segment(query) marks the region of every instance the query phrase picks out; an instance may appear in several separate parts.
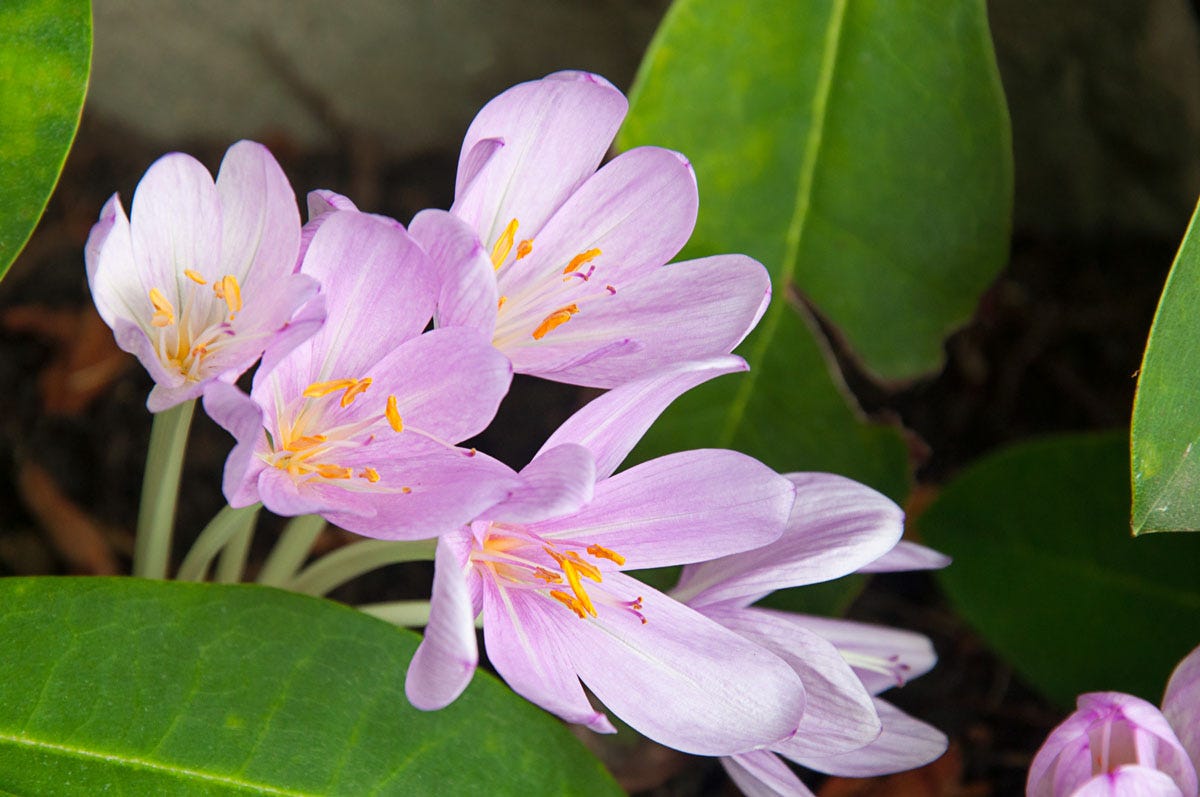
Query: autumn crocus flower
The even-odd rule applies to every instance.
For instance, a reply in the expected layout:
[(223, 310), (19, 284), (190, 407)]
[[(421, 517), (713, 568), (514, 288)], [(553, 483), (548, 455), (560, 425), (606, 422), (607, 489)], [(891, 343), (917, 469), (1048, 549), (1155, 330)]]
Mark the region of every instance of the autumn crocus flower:
[(139, 182), (129, 220), (116, 193), (109, 199), (89, 237), (85, 252), (89, 284), (98, 310), (123, 349), (135, 354), (156, 382), (146, 404), (155, 413), (198, 396), (216, 378), (232, 380), (255, 363), (269, 343), (281, 352), (311, 334), (321, 322), (319, 308), (310, 308), (299, 318), (296, 312), (318, 293), (313, 278), (295, 273), (301, 228), (294, 193), (271, 153), (257, 143), (242, 141), (229, 148), (215, 182), (201, 163), (182, 153), (172, 153), (156, 161)]
[(721, 759), (728, 773), (748, 795), (812, 795), (779, 755), (819, 772), (852, 777), (886, 774), (920, 766), (939, 757), (946, 750), (947, 738), (935, 729), (907, 715), (875, 695), (930, 670), (937, 659), (927, 637), (896, 629), (759, 608), (750, 605), (775, 590), (825, 581), (854, 572), (876, 572), (946, 566), (948, 558), (921, 546), (900, 541), (904, 519), (901, 509), (879, 493), (844, 477), (818, 473), (788, 474), (796, 489), (796, 500), (785, 531), (778, 541), (754, 550), (685, 567), (679, 585), (670, 593), (715, 621), (776, 653), (793, 667), (806, 687), (807, 704), (795, 734), (766, 750), (750, 751)]
[(432, 314), (434, 298), (426, 256), (400, 226), (352, 210), (325, 213), (305, 252), (301, 270), (322, 283), (328, 316), (319, 333), (285, 354), (267, 350), (249, 396), (224, 383), (211, 385), (204, 398), (207, 412), (238, 439), (225, 467), (224, 492), (232, 507), (260, 502), (280, 515), (318, 514), (347, 529), (369, 536), (392, 539), (428, 537), (466, 522), (482, 509), (506, 497), (516, 477), (508, 468), (475, 451), (457, 448), (454, 444), (482, 430), (490, 421), (512, 378), (509, 364), (476, 330), (449, 328), (422, 334)]
[(1168, 683), (1161, 710), (1146, 701), (1124, 693), (1102, 692), (1079, 695), (1076, 711), (1051, 732), (1031, 765), (1027, 783), (1028, 797), (1090, 797), (1128, 795), (1154, 795), (1194, 797), (1198, 794), (1197, 769), (1200, 765), (1200, 647), (1196, 648), (1177, 666)]
[(454, 203), (449, 212), (432, 209), (418, 214), (409, 228), (431, 255), (442, 279), (436, 323), (467, 326), (483, 331), (511, 360), (517, 372), (575, 384), (609, 388), (672, 363), (729, 353), (757, 322), (770, 295), (770, 279), (760, 263), (741, 255), (724, 255), (667, 265), (693, 232), (698, 204), (696, 181), (689, 163), (680, 153), (650, 146), (629, 150), (596, 171), (628, 109), (624, 96), (603, 78), (581, 72), (562, 72), (509, 89), (484, 106), (469, 128), (461, 150)]
[(454, 700), (470, 680), (478, 658), (472, 619), (481, 613), (489, 661), (515, 691), (566, 720), (611, 733), (609, 720), (592, 706), (579, 681), (615, 714), (647, 737), (687, 752), (717, 754), (753, 749), (785, 738), (794, 731), (804, 707), (804, 687), (783, 660), (623, 572), (699, 560), (765, 544), (780, 534), (792, 503), (792, 485), (759, 463), (737, 452), (708, 450), (673, 454), (611, 475), (655, 415), (682, 390), (719, 373), (745, 368), (738, 358), (728, 357), (707, 364), (682, 366), (608, 392), (567, 421), (521, 474), (525, 483), (508, 499), (468, 526), (439, 539), (429, 625), (407, 675), (407, 694), (419, 709), (439, 709)]

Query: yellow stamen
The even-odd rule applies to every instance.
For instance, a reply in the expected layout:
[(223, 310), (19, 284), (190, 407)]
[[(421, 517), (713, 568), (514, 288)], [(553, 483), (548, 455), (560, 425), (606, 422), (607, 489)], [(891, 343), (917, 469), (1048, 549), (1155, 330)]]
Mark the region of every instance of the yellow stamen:
[(570, 320), (571, 316), (579, 312), (576, 304), (572, 303), (552, 313), (544, 319), (532, 333), (532, 337), (536, 340), (543, 338), (546, 334)]
[(593, 617), (596, 616), (596, 611), (589, 597), (580, 580), (580, 573), (575, 564), (569, 559), (564, 558), (560, 563), (571, 589), (578, 601)]
[(192, 269), (184, 269), (184, 275), (196, 283), (202, 285), (208, 284), (207, 282), (200, 273)]
[(389, 395), (386, 405), (385, 415), (388, 422), (395, 432), (399, 433), (403, 432), (404, 428), (403, 422), (398, 410), (397, 399), (395, 395)]
[(355, 384), (347, 388), (340, 401), (340, 406), (345, 407), (349, 406), (359, 394), (363, 393), (372, 384), (372, 380), (369, 376), (359, 380), (355, 380)]
[(401, 492), (404, 494), (411, 494), (413, 490), (409, 487), (405, 486), (401, 488)]
[(502, 309), (507, 300), (507, 296), (499, 296), (497, 307), (498, 310)]
[(603, 253), (599, 248), (593, 248), (579, 254), (572, 258), (564, 269), (562, 274), (567, 274), (578, 270), (580, 266), (585, 264)]
[(599, 583), (602, 581), (602, 574), (596, 566), (583, 560), (575, 551), (568, 551), (565, 556), (583, 576)]
[(607, 559), (618, 565), (624, 565), (626, 560), (623, 556), (611, 550), (596, 544), (592, 544), (586, 549), (587, 553), (593, 557)]
[(534, 572), (534, 576), (543, 580), (548, 583), (560, 584), (562, 583), (562, 579), (559, 575), (541, 567), (537, 567)]
[(533, 243), (532, 239), (527, 239), (519, 242), (517, 249), (516, 259), (519, 260), (530, 254), (533, 248)]
[(320, 398), (332, 393), (342, 390), (347, 390), (353, 388), (359, 381), (355, 379), (341, 379), (323, 382), (315, 382), (306, 387), (302, 394), (306, 398)]
[(376, 483), (380, 481), (380, 474), (373, 468), (367, 466), (359, 475), (371, 483)]
[(152, 288), (149, 293), (149, 297), (155, 311), (151, 321), (153, 326), (161, 328), (169, 326), (175, 322), (174, 308), (164, 295), (156, 288)]
[(240, 286), (236, 278), (232, 275), (225, 275), (221, 282), (223, 289), (219, 297), (223, 299), (228, 307), (230, 320), (232, 320), (236, 313), (241, 311), (243, 305), (240, 290)]
[(288, 451), (297, 452), (312, 448), (326, 442), (327, 438), (325, 435), (302, 436), (285, 444), (284, 449)]
[(504, 262), (512, 248), (516, 231), (518, 227), (518, 221), (514, 217), (507, 225), (505, 229), (494, 245), (491, 255), (491, 259), (495, 270), (498, 270)]
[(319, 464), (314, 467), (320, 476), (330, 479), (349, 479), (353, 477), (353, 472), (351, 468), (328, 464)]
[(553, 598), (564, 604), (568, 608), (572, 610), (580, 619), (584, 619), (586, 607), (578, 600), (574, 597), (564, 592), (556, 590), (551, 590), (549, 594)]

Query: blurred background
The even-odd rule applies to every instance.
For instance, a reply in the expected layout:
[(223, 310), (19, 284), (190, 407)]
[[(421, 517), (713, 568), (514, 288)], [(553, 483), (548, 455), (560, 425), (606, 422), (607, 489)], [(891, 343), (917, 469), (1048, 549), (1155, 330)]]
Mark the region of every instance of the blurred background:
[[(354, 198), (359, 207), (407, 221), (419, 208), (449, 206), (461, 135), (482, 103), (512, 84), (564, 68), (595, 70), (627, 91), (667, 0), (346, 0), (337, 4), (310, 0), (94, 0), (95, 64), (80, 132), (46, 216), (0, 290), (0, 522), (0, 575), (127, 572), (150, 418), (143, 405), (150, 379), (115, 344), (88, 297), (81, 250), (101, 205), (114, 190), (128, 203), (141, 173), (166, 150), (186, 150), (215, 170), (226, 147), (242, 137), (270, 146), (299, 193), (327, 187)], [(1013, 126), (1017, 184), (1011, 262), (983, 298), (971, 323), (948, 340), (945, 370), (909, 384), (878, 384), (842, 357), (846, 380), (868, 414), (906, 426), (918, 483), (909, 514), (967, 463), (1003, 444), (1052, 431), (1118, 428), (1127, 425), (1139, 361), (1158, 295), (1200, 189), (1200, 33), (1195, 6), (1183, 1), (994, 0), (987, 5)], [(949, 607), (931, 577), (903, 574), (876, 578), (851, 608), (850, 616), (919, 630), (933, 637), (942, 661), (933, 673), (893, 695), (897, 704), (944, 729), (954, 742), (947, 757), (921, 771), (870, 781), (820, 780), (820, 795), (1002, 795), (1019, 793), (1031, 755), (1063, 713), (1023, 683)], [(735, 794), (715, 761), (693, 759), (623, 735), (593, 742), (627, 790), (655, 795)], [(524, 463), (554, 427), (589, 396), (576, 388), (518, 380), (484, 449), (517, 466)], [(198, 413), (185, 473), (177, 542), (181, 553), (221, 504), (220, 475), (230, 439)], [(428, 590), (427, 570), (397, 565), (344, 588), (333, 596), (351, 602), (415, 597)], [(329, 531), (324, 548), (344, 543), (343, 535)]]

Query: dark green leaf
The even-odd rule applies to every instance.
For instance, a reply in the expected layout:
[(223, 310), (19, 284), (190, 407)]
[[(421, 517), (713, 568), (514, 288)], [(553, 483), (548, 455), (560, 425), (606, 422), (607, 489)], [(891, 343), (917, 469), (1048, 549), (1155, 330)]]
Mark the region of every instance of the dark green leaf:
[[(676, 0), (648, 52), (632, 94), (632, 109), (618, 143), (624, 148), (651, 143), (680, 150), (693, 160), (701, 190), (701, 212), (690, 254), (741, 251), (760, 259), (773, 272), (776, 300), (756, 340), (743, 351), (758, 368), (769, 345), (788, 345), (787, 327), (771, 317), (793, 312), (782, 300), (794, 287), (841, 330), (868, 367), (886, 378), (905, 378), (939, 367), (945, 334), (969, 319), (978, 297), (1006, 261), (1012, 197), (1010, 129), (982, 0), (764, 0), (749, 8), (737, 0)], [(780, 376), (771, 372), (760, 379), (761, 390), (771, 390)]]
[(1196, 230), (1200, 210), (1193, 217), (1164, 288), (1146, 348), (1135, 397), (1131, 436), (1133, 485), (1132, 527), (1135, 534), (1160, 531), (1200, 530), (1200, 428), (1200, 298), (1200, 231)]
[(448, 794), (620, 794), (614, 783), (564, 726), (482, 673), (459, 700), (441, 712), (423, 713), (410, 707), (404, 695), (404, 674), (419, 637), (335, 603), (261, 587), (156, 582), (133, 579), (26, 579), (0, 579), (0, 788), (19, 794), (262, 794), (285, 795)]
[(40, 218), (59, 175), (77, 129), (88, 80), (92, 40), (91, 8), (89, 0), (6, 0), (0, 4), (0, 121), (0, 186), (4, 193), (4, 212), (0, 219), (0, 278), (7, 272)]
[(924, 542), (954, 557), (955, 562), (938, 576), (959, 611), (1022, 673), (1052, 699), (1068, 706), (1080, 692), (1111, 689), (1136, 694), (1157, 703), (1171, 669), (1200, 639), (1200, 537), (1163, 535), (1132, 539), (1127, 523), (1130, 502), (1125, 434), (1069, 436), (1015, 446), (978, 462), (950, 484), (918, 522)]

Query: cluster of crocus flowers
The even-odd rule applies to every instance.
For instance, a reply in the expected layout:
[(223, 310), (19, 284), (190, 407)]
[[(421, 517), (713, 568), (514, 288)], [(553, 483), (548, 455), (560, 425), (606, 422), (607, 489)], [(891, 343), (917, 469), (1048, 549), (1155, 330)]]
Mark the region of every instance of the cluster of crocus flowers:
[(1120, 795), (1152, 795), (1166, 797), (1196, 797), (1200, 767), (1200, 646), (1185, 657), (1170, 676), (1160, 709), (1139, 697), (1115, 692), (1086, 693), (1078, 697), (1077, 710), (1051, 732), (1030, 767), (1027, 784), (1028, 797), (1116, 797)]
[[(944, 751), (945, 737), (874, 696), (933, 667), (929, 640), (907, 632), (769, 611), (750, 605), (769, 592), (861, 571), (943, 566), (939, 555), (898, 541), (903, 517), (894, 503), (863, 486), (825, 473), (780, 475), (741, 452), (688, 450), (617, 470), (648, 427), (674, 398), (704, 381), (747, 369), (731, 351), (756, 324), (771, 294), (763, 266), (740, 254), (670, 264), (692, 232), (698, 205), (695, 176), (682, 154), (647, 146), (600, 164), (628, 107), (622, 94), (598, 76), (567, 71), (511, 88), (483, 108), (464, 140), (453, 207), (419, 213), (409, 229), (326, 190), (309, 194), (309, 222), (302, 228), (289, 184), (264, 148), (246, 141), (231, 147), (215, 183), (195, 160), (175, 153), (155, 163), (138, 187), (130, 222), (115, 197), (106, 205), (88, 243), (88, 272), (97, 306), (124, 348), (138, 355), (156, 382), (148, 403), (154, 412), (202, 395), (205, 410), (237, 440), (225, 466), (223, 490), (232, 508), (261, 504), (281, 516), (315, 514), (356, 533), (388, 541), (437, 537), (433, 591), (425, 637), (408, 670), (406, 688), (412, 704), (431, 711), (452, 703), (470, 681), (479, 660), (474, 624), (481, 617), (488, 660), (515, 691), (564, 719), (606, 733), (614, 727), (592, 699), (650, 738), (687, 752), (721, 757), (733, 777), (752, 792), (808, 793), (778, 756), (830, 773), (875, 774), (921, 765)], [(567, 420), (519, 473), (464, 443), (490, 425), (514, 371), (608, 390)], [(685, 564), (680, 584), (669, 595), (649, 587), (627, 571)], [(235, 381), (259, 360), (248, 394)]]

